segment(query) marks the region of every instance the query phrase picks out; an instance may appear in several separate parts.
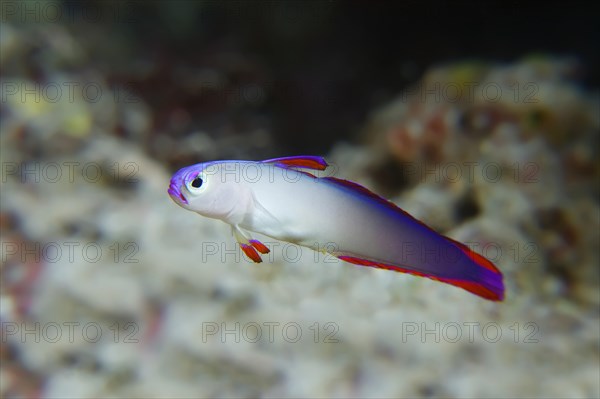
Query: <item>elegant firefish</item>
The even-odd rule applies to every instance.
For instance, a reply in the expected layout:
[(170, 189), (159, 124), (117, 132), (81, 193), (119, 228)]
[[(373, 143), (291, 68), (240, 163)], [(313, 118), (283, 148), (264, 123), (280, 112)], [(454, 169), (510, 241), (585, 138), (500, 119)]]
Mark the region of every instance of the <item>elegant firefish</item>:
[(272, 159), (259, 162), (247, 161), (218, 161), (197, 164), (183, 168), (174, 174), (167, 192), (177, 204), (184, 208), (210, 218), (219, 219), (230, 225), (234, 236), (245, 254), (255, 262), (262, 262), (259, 253), (266, 254), (270, 250), (249, 233), (254, 232), (330, 254), (344, 261), (359, 265), (379, 268), (421, 276), (460, 287), (484, 298), (495, 301), (504, 300), (503, 274), (487, 259), (471, 250), (465, 245), (439, 234), (395, 205), (356, 183), (332, 177), (316, 177), (310, 170), (324, 171), (328, 165), (322, 157), (300, 156)]

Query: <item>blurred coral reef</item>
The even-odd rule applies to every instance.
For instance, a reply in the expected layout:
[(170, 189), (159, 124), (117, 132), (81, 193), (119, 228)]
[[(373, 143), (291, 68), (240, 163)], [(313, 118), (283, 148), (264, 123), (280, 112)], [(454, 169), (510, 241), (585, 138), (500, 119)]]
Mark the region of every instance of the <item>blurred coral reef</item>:
[[(0, 39), (3, 96), (1, 112), (0, 156), (3, 164), (0, 215), (2, 254), (0, 315), (2, 326), (0, 385), (2, 397), (332, 397), (599, 397), (599, 190), (599, 97), (577, 85), (577, 60), (537, 56), (506, 64), (466, 61), (433, 67), (394, 101), (374, 111), (364, 130), (364, 144), (337, 143), (326, 157), (339, 177), (351, 179), (382, 193), (411, 214), (448, 236), (474, 245), (474, 249), (495, 260), (505, 276), (508, 297), (503, 304), (488, 303), (458, 289), (424, 279), (345, 264), (303, 249), (295, 262), (275, 250), (273, 259), (257, 266), (235, 255), (236, 245), (226, 225), (181, 211), (166, 194), (170, 174), (179, 166), (209, 159), (264, 156), (274, 141), (270, 127), (259, 123), (236, 133), (156, 132), (157, 119), (141, 91), (112, 84), (100, 70), (84, 66), (92, 51), (84, 41), (58, 26), (32, 28), (2, 23)], [(51, 85), (67, 88), (69, 81), (90, 89), (52, 101)], [(301, 329), (301, 340), (282, 335), (284, 325)], [(443, 336), (444, 326), (459, 327), (460, 340)], [(207, 242), (219, 245), (220, 254), (207, 257)], [(184, 76), (197, 76), (197, 70), (180, 70)], [(32, 51), (40, 61), (31, 65)], [(472, 325), (473, 341), (466, 336)]]

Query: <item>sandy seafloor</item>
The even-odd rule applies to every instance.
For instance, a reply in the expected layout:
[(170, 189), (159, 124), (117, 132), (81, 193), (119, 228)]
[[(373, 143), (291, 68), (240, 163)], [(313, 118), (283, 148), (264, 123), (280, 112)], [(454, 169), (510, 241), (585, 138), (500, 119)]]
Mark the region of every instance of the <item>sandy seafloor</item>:
[[(173, 167), (137, 145), (151, 129), (150, 110), (143, 101), (115, 105), (113, 95), (91, 103), (75, 90), (73, 98), (50, 102), (43, 92), (51, 82), (93, 82), (113, 94), (100, 74), (61, 69), (65, 57), (77, 57), (78, 39), (61, 30), (54, 43), (55, 65), (46, 65), (47, 83), (40, 85), (18, 72), (37, 33), (2, 24), (3, 92), (1, 130), (2, 185), (1, 194), (2, 287), (0, 313), (2, 328), (0, 385), (2, 397), (98, 398), (105, 397), (600, 397), (598, 241), (599, 237), (598, 94), (579, 88), (571, 74), (573, 60), (538, 56), (503, 64), (466, 62), (439, 66), (424, 72), (419, 84), (426, 88), (451, 83), (464, 88), (467, 82), (494, 83), (512, 95), (492, 101), (479, 95), (453, 102), (419, 101), (414, 93), (375, 110), (364, 124), (364, 143), (341, 141), (325, 156), (339, 177), (354, 180), (383, 194), (407, 211), (450, 237), (474, 244), (476, 250), (491, 258), (505, 274), (506, 298), (502, 303), (487, 302), (459, 289), (422, 278), (350, 265), (315, 252), (261, 237), (273, 251), (260, 265), (241, 257), (227, 225), (183, 211), (165, 194)], [(534, 102), (514, 101), (513, 81), (535, 84)], [(191, 147), (218, 146), (200, 133), (184, 144)], [(22, 102), (21, 88), (32, 87), (33, 93)], [(129, 128), (127, 137), (115, 133), (117, 125)]]

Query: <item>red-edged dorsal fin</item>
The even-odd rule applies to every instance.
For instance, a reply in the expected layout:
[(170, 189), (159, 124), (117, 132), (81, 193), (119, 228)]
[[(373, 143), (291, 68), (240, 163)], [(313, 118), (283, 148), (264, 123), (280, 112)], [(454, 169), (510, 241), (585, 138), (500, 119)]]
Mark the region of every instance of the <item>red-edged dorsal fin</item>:
[(321, 171), (326, 169), (328, 165), (326, 161), (322, 157), (314, 156), (297, 156), (295, 157), (285, 157), (266, 160), (262, 161), (264, 163), (272, 163), (284, 168), (297, 168), (317, 170)]
[(432, 229), (409, 214), (390, 201), (374, 193), (365, 187), (357, 183), (347, 180), (337, 178), (333, 177), (323, 177), (322, 179), (326, 180), (339, 185), (346, 188), (364, 195), (371, 198), (380, 204), (385, 206), (389, 209), (400, 213), (405, 216), (407, 216), (431, 230), (434, 231)]
[[(502, 275), (499, 269), (496, 268), (493, 263), (481, 255), (478, 254), (467, 246), (457, 241), (442, 235), (400, 208), (393, 203), (383, 198), (372, 192), (363, 186), (348, 180), (344, 180), (333, 177), (324, 177), (323, 179), (339, 185), (366, 196), (372, 199), (391, 210), (411, 219), (423, 226), (433, 233), (442, 237), (455, 245), (476, 264), (489, 270), (497, 274)], [(379, 265), (370, 264), (367, 266), (372, 266), (386, 268), (394, 270), (400, 269), (396, 267), (383, 267)], [(408, 271), (408, 273), (416, 274), (416, 273)], [(358, 262), (349, 261), (353, 264)], [(471, 283), (463, 283), (467, 285)], [(451, 284), (458, 285), (458, 284), (451, 283)], [(483, 296), (479, 293), (476, 294)], [(474, 291), (467, 289), (472, 292)]]
[(444, 237), (448, 240), (454, 244), (474, 262), (479, 265), (497, 274), (501, 274), (500, 270), (496, 268), (496, 267), (493, 263), (483, 256), (475, 252), (467, 246), (457, 241), (447, 237)]

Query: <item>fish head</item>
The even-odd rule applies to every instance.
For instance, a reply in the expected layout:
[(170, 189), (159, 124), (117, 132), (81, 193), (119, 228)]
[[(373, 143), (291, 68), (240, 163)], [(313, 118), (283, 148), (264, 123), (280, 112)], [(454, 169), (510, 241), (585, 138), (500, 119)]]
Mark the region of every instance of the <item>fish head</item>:
[(208, 162), (185, 167), (176, 172), (171, 179), (168, 192), (173, 201), (183, 208), (193, 211), (207, 217), (223, 220), (233, 224), (235, 216), (242, 217), (246, 213), (245, 205), (249, 196), (248, 190), (229, 174), (224, 171), (226, 162)]

